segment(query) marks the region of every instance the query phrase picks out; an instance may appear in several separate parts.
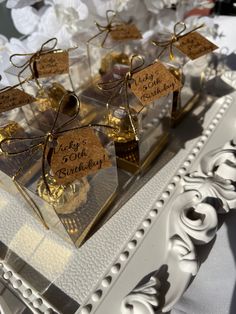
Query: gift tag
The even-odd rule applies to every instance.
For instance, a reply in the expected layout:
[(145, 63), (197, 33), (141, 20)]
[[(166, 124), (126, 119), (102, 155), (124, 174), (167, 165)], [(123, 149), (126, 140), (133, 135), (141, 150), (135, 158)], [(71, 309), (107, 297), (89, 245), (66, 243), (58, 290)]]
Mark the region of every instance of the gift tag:
[(159, 98), (165, 96), (174, 91), (179, 90), (182, 86), (181, 82), (173, 75), (170, 72), (161, 62), (157, 62), (150, 65), (142, 70), (138, 72), (133, 75), (133, 82), (131, 85), (131, 90), (141, 102), (144, 106), (149, 104)]
[(112, 166), (111, 162), (106, 151), (102, 145), (98, 137), (92, 128), (85, 128), (83, 129), (75, 130), (67, 132), (63, 135), (58, 138), (56, 147), (53, 150), (51, 161), (51, 167), (56, 183), (60, 185), (70, 183), (85, 176), (96, 173), (100, 170)]
[(34, 67), (34, 71), (36, 78), (63, 74), (69, 72), (69, 56), (67, 51), (63, 51), (61, 52), (51, 52), (40, 55), (39, 59), (35, 61)]
[(116, 26), (115, 27), (110, 33), (113, 40), (119, 40), (136, 39), (141, 39), (142, 37), (142, 35), (138, 29), (135, 24), (127, 24), (123, 23), (125, 24), (120, 24)]
[(10, 89), (0, 92), (0, 113), (17, 108), (31, 103), (35, 101), (35, 99), (34, 97), (19, 89), (15, 88), (8, 88)]
[(192, 60), (196, 59), (217, 49), (218, 47), (203, 36), (200, 33), (196, 32), (192, 32), (182, 37), (174, 44), (176, 48), (186, 55)]

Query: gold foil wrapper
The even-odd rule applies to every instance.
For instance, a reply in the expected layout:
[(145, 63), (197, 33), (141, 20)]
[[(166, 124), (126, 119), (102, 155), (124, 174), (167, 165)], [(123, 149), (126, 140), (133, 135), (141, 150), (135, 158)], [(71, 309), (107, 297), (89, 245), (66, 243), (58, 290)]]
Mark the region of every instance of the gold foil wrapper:
[[(119, 158), (124, 159), (130, 162), (135, 163), (139, 163), (139, 151), (138, 142), (135, 138), (134, 130), (131, 124), (129, 116), (127, 112), (124, 108), (118, 108), (113, 111), (109, 113), (108, 120), (109, 126), (113, 127), (108, 130), (108, 136), (113, 140), (115, 144), (116, 154)], [(130, 109), (133, 122), (137, 131), (138, 129), (138, 122), (137, 113), (132, 109)]]
[(90, 186), (87, 179), (84, 177), (79, 181), (75, 181), (74, 183), (66, 185), (58, 185), (53, 177), (47, 174), (46, 177), (50, 190), (50, 194), (47, 190), (43, 178), (40, 179), (37, 186), (37, 192), (40, 197), (44, 200), (50, 204), (54, 206), (55, 209), (58, 214), (68, 214), (73, 212), (87, 201), (87, 195), (90, 189)]
[(61, 84), (54, 82), (51, 86), (44, 89), (39, 90), (39, 91), (37, 95), (37, 101), (39, 110), (42, 111), (42, 112), (52, 108), (56, 110), (58, 109), (63, 96), (64, 96), (63, 101), (61, 105), (61, 112), (70, 116), (76, 115), (75, 114), (78, 109), (78, 104), (76, 98), (71, 95)]
[[(135, 139), (135, 134), (131, 124), (129, 116), (125, 108), (118, 108), (114, 110), (109, 112), (108, 116), (108, 120), (109, 126), (113, 127), (108, 129), (108, 135), (114, 142), (125, 143), (126, 143)], [(137, 131), (138, 128), (138, 121), (136, 112), (135, 112), (131, 108), (131, 114), (133, 122)]]
[(8, 121), (5, 125), (0, 127), (0, 142), (7, 138), (13, 137), (16, 134), (21, 133), (19, 134), (24, 133), (24, 129), (16, 122), (12, 121)]
[(103, 75), (110, 72), (116, 63), (117, 64), (128, 65), (129, 63), (129, 56), (124, 53), (114, 52), (110, 52), (112, 53), (108, 53), (101, 61), (101, 66), (99, 71), (101, 75)]

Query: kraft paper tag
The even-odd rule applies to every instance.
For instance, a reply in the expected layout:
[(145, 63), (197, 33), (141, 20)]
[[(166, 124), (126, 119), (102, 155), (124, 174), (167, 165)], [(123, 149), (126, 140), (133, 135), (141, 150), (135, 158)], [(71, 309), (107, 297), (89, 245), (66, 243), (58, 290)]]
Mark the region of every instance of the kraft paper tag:
[(182, 85), (180, 81), (173, 75), (170, 72), (161, 62), (156, 62), (133, 75), (133, 82), (131, 85), (131, 90), (141, 102), (144, 106), (149, 104), (159, 98), (167, 95), (172, 92), (180, 89)]
[(136, 39), (141, 39), (142, 37), (142, 36), (135, 24), (124, 24), (126, 23), (115, 26), (115, 27), (110, 33), (113, 40), (119, 40)]
[(183, 37), (182, 37), (175, 43), (175, 47), (178, 49), (192, 60), (196, 59), (200, 57), (213, 51), (219, 47), (217, 46), (211, 42), (199, 33), (197, 32), (193, 32)]
[(69, 72), (69, 56), (67, 51), (62, 51), (64, 52), (51, 52), (44, 54), (41, 55), (38, 60), (35, 61), (34, 71), (37, 78), (63, 74)]
[(59, 185), (73, 182), (75, 180), (91, 174), (94, 174), (100, 170), (111, 166), (111, 162), (106, 151), (102, 145), (99, 139), (92, 128), (86, 128), (78, 130), (68, 132), (58, 138), (56, 147), (53, 150), (51, 162), (51, 166), (54, 178)]
[(17, 108), (31, 103), (35, 101), (35, 98), (32, 96), (19, 89), (15, 88), (9, 88), (11, 89), (1, 92), (0, 93), (0, 113)]

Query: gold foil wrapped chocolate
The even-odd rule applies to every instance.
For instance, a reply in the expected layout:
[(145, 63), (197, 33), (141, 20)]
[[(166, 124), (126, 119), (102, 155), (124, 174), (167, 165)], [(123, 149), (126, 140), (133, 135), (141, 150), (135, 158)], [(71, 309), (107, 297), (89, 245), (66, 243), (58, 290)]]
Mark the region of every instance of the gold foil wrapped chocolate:
[[(109, 112), (108, 119), (109, 126), (113, 127), (108, 129), (108, 134), (110, 138), (116, 142), (127, 142), (135, 139), (135, 136), (134, 131), (131, 124), (129, 116), (125, 108), (117, 108), (114, 110)], [(131, 115), (137, 130), (137, 121), (136, 112), (134, 112), (135, 111), (131, 109)]]
[(42, 111), (46, 111), (46, 110), (51, 108), (58, 109), (62, 97), (64, 97), (62, 103), (61, 112), (70, 116), (74, 115), (78, 109), (78, 104), (76, 100), (61, 84), (54, 82), (51, 86), (44, 89), (39, 90), (37, 97), (37, 101), (39, 105), (39, 110)]
[(21, 134), (24, 133), (24, 129), (16, 122), (12, 121), (8, 121), (5, 125), (0, 127), (0, 142), (7, 138), (10, 138), (17, 134)]
[[(138, 141), (135, 139), (135, 135), (134, 130), (131, 124), (128, 112), (125, 108), (117, 108), (109, 112), (108, 119), (108, 123), (112, 128), (108, 129), (108, 136), (114, 141), (115, 145), (116, 153), (117, 157), (128, 161), (132, 163), (139, 163)], [(138, 130), (138, 122), (137, 113), (131, 108), (130, 108), (132, 120), (136, 130)]]
[(115, 52), (116, 51), (109, 53), (101, 60), (101, 66), (99, 71), (101, 75), (103, 75), (110, 72), (116, 63), (117, 64), (128, 65), (129, 63), (129, 57), (125, 53)]
[(90, 186), (87, 179), (85, 177), (80, 180), (70, 184), (64, 185), (60, 185), (56, 184), (55, 179), (51, 176), (47, 174), (46, 177), (48, 185), (50, 189), (50, 193), (48, 192), (43, 178), (40, 179), (37, 186), (37, 192), (40, 197), (44, 200), (50, 204), (54, 206), (55, 209), (58, 214), (68, 214), (73, 212), (87, 201), (87, 195), (90, 189)]

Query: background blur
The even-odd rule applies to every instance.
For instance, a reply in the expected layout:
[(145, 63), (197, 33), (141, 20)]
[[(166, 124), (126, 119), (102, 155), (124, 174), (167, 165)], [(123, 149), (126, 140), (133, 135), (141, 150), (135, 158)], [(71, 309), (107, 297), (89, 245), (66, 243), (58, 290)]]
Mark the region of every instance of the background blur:
[(17, 31), (14, 26), (12, 22), (10, 11), (10, 10), (5, 7), (5, 3), (1, 3), (0, 6), (0, 34), (4, 35), (9, 38), (13, 37), (17, 37), (21, 36)]

